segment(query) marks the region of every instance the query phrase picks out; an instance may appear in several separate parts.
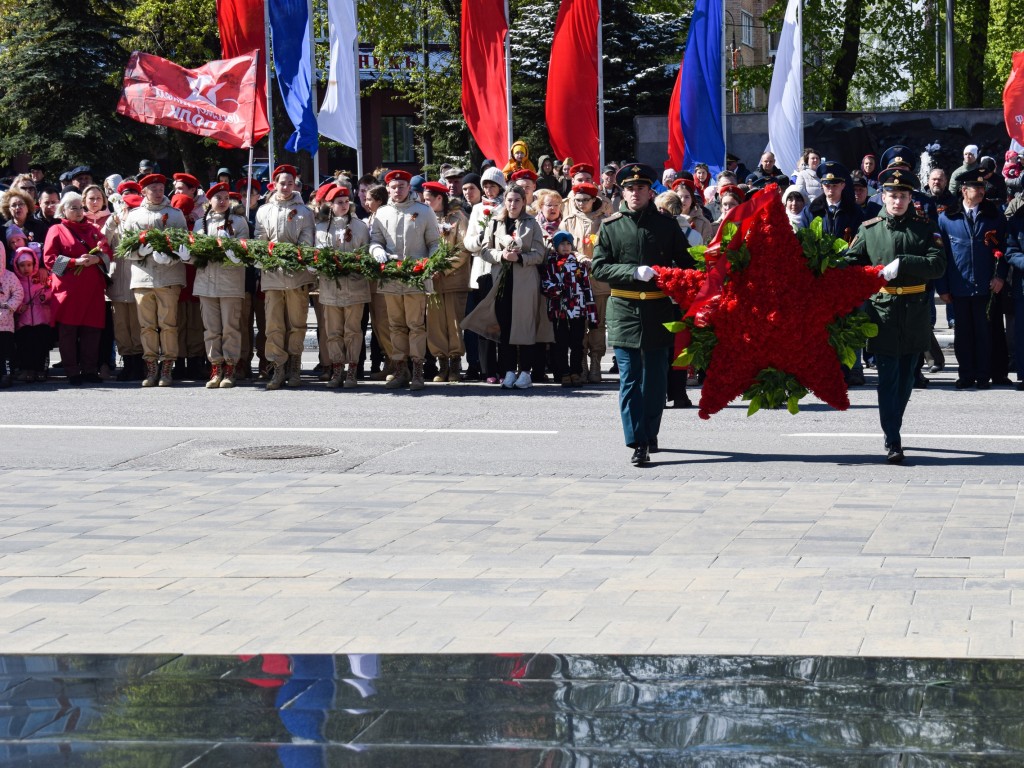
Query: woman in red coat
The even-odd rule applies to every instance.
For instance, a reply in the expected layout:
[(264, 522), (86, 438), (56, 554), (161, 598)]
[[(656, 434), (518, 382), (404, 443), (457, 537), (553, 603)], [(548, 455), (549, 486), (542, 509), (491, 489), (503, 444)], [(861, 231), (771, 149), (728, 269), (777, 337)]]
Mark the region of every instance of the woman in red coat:
[(53, 318), (58, 330), (58, 344), (68, 381), (73, 385), (102, 382), (98, 374), (100, 338), (105, 324), (105, 289), (112, 251), (105, 237), (85, 217), (85, 208), (82, 196), (68, 192), (62, 199), (56, 215), (63, 220), (48, 231), (44, 249), (44, 263), (53, 275), (55, 309)]

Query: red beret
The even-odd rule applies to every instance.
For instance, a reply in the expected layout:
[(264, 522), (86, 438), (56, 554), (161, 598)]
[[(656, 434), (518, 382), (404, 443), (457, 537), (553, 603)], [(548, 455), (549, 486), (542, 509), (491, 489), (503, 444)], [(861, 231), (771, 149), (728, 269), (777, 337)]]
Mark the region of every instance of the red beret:
[(324, 198), (328, 202), (333, 202), (340, 198), (350, 199), (350, 192), (348, 188), (343, 186), (334, 186), (330, 190), (329, 188)]
[(298, 171), (293, 165), (285, 164), (281, 164), (274, 169), (272, 176), (272, 178), (276, 180), (279, 175), (283, 173), (289, 174), (294, 177), (298, 177)]
[(179, 181), (193, 188), (197, 189), (201, 187), (199, 180), (194, 175), (185, 173), (177, 173), (172, 176), (175, 181)]
[(444, 183), (433, 181), (423, 183), (423, 190), (426, 191), (428, 190), (436, 193), (448, 195), (449, 193), (448, 187)]
[(161, 174), (154, 174), (156, 173), (143, 176), (139, 181), (140, 190), (152, 184), (161, 184), (166, 185), (167, 181), (166, 177)]
[(718, 196), (720, 197), (727, 193), (735, 195), (740, 201), (744, 200), (745, 194), (736, 184), (728, 184), (718, 188)]
[(385, 184), (389, 183), (394, 180), (399, 180), (407, 182), (411, 182), (412, 178), (411, 174), (405, 171), (399, 170), (392, 170), (385, 177)]
[(208, 198), (212, 198), (216, 194), (223, 192), (230, 192), (229, 184), (225, 183), (218, 183), (213, 185), (207, 190), (206, 195)]
[(592, 176), (594, 175), (594, 166), (586, 163), (580, 163), (573, 165), (570, 169), (570, 177), (574, 176), (579, 173), (586, 173)]
[[(236, 192), (242, 193), (247, 191), (249, 184), (248, 178), (241, 178), (235, 185)], [(254, 178), (252, 180), (252, 189), (258, 193), (260, 190), (260, 182)]]
[(229, 199), (236, 201), (241, 202), (242, 198), (241, 194), (236, 192), (229, 192)]
[(336, 187), (335, 182), (328, 182), (317, 189), (313, 199), (319, 202), (329, 199), (328, 196), (332, 189)]
[(195, 200), (191, 196), (183, 194), (176, 194), (171, 197), (171, 205), (180, 210), (187, 216), (193, 211), (195, 204)]
[(599, 192), (598, 186), (592, 183), (582, 182), (573, 186), (572, 191), (575, 193), (581, 193), (589, 195), (592, 197), (597, 197)]
[(127, 180), (120, 183), (117, 188), (117, 192), (122, 195), (123, 195), (127, 192), (141, 193), (141, 186), (136, 181)]
[(690, 179), (679, 177), (671, 185), (672, 190), (675, 191), (681, 186), (686, 186), (691, 195), (695, 194), (696, 186), (694, 182)]
[(512, 174), (511, 178), (512, 182), (521, 179), (528, 179), (534, 181), (536, 181), (538, 177), (536, 173), (528, 169), (522, 169)]
[(143, 200), (142, 196), (140, 194), (133, 192), (128, 192), (122, 195), (122, 200), (129, 209), (133, 209), (137, 208), (142, 204)]

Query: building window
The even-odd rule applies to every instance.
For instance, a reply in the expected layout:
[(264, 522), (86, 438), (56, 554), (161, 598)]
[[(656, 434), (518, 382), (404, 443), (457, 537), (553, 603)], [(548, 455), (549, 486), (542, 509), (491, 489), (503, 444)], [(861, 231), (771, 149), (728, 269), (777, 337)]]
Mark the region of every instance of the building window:
[(381, 118), (382, 128), (382, 163), (415, 163), (415, 151), (414, 120), (412, 116), (385, 116)]
[(741, 11), (741, 42), (748, 47), (753, 47), (754, 27), (754, 20), (753, 16), (745, 11)]

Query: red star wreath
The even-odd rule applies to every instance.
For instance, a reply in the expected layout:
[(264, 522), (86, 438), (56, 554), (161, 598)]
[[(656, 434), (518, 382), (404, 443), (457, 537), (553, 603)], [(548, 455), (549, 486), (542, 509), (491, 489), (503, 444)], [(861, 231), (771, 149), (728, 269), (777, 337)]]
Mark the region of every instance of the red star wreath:
[(764, 407), (785, 407), (796, 414), (799, 400), (809, 392), (839, 411), (850, 407), (842, 364), (853, 365), (855, 350), (878, 330), (857, 307), (885, 284), (878, 267), (848, 266), (840, 255), (847, 245), (821, 233), (821, 221), (795, 235), (774, 184), (732, 211), (705, 252), (703, 269), (656, 268), (658, 285), (679, 304), (685, 315), (681, 323), (669, 324), (669, 329), (678, 332), (682, 352), (675, 364), (706, 369), (698, 415), (705, 420), (741, 395), (750, 402), (749, 415)]

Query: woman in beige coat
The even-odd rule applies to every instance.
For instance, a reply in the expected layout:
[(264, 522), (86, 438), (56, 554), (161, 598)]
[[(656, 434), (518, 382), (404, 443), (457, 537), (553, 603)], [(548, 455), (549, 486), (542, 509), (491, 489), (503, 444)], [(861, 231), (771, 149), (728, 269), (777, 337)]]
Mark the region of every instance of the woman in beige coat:
[(681, 201), (681, 216), (685, 218), (687, 224), (700, 235), (701, 239), (705, 245), (710, 243), (716, 232), (716, 227), (703, 215), (703, 211), (696, 201), (696, 185), (691, 179), (679, 178), (673, 183), (672, 188)]
[[(365, 341), (362, 320), (367, 305), (370, 301), (370, 287), (366, 278), (360, 275), (349, 275), (334, 279), (321, 274), (319, 278), (319, 298), (322, 308), (326, 330), (326, 344), (331, 366), (331, 374), (326, 386), (330, 388), (356, 388), (360, 357)], [(350, 192), (347, 187), (339, 186), (330, 190), (325, 197), (331, 208), (331, 218), (316, 225), (316, 246), (322, 248), (327, 247), (351, 253), (369, 245), (369, 229), (365, 223), (357, 218), (352, 210)]]
[(435, 382), (460, 382), (462, 356), (466, 354), (460, 326), (465, 315), (470, 284), (471, 260), (464, 244), (468, 219), (459, 205), (450, 204), (447, 186), (439, 182), (425, 182), (424, 187), (424, 200), (437, 216), (441, 237), (453, 253), (452, 267), (443, 273), (434, 275), (432, 280), (434, 295), (430, 297), (427, 306), (427, 339), (429, 353), (437, 358), (438, 372), (434, 378)]
[(523, 389), (532, 387), (531, 371), (534, 345), (537, 341), (540, 324), (540, 274), (538, 268), (545, 259), (544, 233), (534, 218), (526, 210), (525, 191), (516, 185), (506, 190), (502, 208), (488, 223), (479, 257), (490, 264), (494, 285), (487, 297), (466, 319), (464, 327), (499, 341), (498, 370), (505, 372), (501, 387)]

